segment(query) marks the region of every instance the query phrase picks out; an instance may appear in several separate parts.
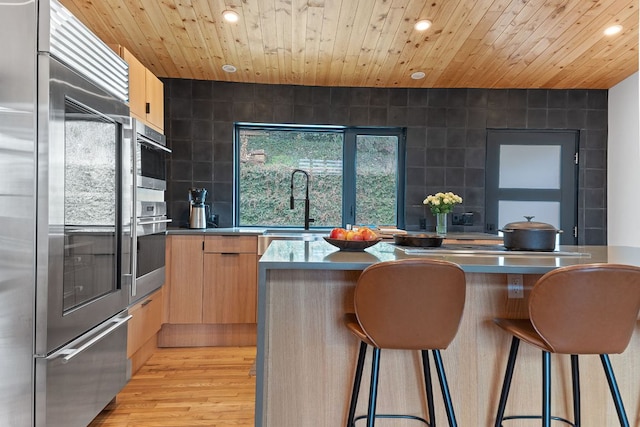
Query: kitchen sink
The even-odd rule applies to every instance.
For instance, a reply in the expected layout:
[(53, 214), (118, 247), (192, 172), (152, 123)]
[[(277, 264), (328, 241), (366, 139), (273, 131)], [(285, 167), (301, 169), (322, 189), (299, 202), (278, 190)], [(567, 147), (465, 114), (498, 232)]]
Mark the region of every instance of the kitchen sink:
[(297, 229), (266, 229), (263, 234), (258, 236), (258, 255), (262, 255), (266, 250), (271, 242), (275, 240), (287, 240), (310, 241), (314, 241), (321, 240), (329, 234), (329, 231), (313, 230)]

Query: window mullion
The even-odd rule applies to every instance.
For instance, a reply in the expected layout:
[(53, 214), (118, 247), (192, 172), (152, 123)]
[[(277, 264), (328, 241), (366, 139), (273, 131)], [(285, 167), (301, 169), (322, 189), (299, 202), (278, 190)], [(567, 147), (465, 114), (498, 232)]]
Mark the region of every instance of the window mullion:
[(347, 129), (344, 134), (343, 157), (343, 224), (354, 224), (356, 216), (355, 208), (356, 206), (356, 132), (352, 129)]

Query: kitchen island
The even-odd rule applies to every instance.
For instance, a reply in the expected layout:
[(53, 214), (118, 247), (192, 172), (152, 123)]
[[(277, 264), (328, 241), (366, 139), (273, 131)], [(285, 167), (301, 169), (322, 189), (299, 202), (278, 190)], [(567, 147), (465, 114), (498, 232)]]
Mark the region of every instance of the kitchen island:
[[(458, 263), (465, 271), (467, 283), (466, 305), (459, 331), (451, 346), (442, 353), (459, 427), (492, 426), (503, 378), (511, 337), (493, 324), (493, 317), (526, 318), (529, 290), (542, 274), (562, 266), (598, 262), (640, 265), (640, 248), (595, 246), (563, 246), (555, 253), (522, 253), (482, 251), (448, 245), (442, 249), (409, 254), (389, 243), (380, 243), (362, 252), (342, 252), (323, 241), (273, 241), (259, 262), (257, 384), (256, 395), (256, 427), (333, 427), (345, 425), (359, 342), (342, 326), (343, 313), (353, 310), (353, 291), (360, 272), (372, 263), (414, 257), (431, 257)], [(378, 413), (403, 413), (423, 416), (426, 412), (418, 351), (382, 351)], [(582, 410), (583, 427), (617, 426), (617, 418), (598, 356), (582, 356), (581, 360)], [(528, 346), (521, 346), (506, 414), (539, 414), (541, 406), (541, 352)], [(631, 425), (640, 426), (640, 370), (637, 362), (640, 357), (640, 334), (635, 334), (626, 352), (611, 357)], [(553, 414), (571, 419), (571, 383), (568, 357), (552, 355)], [(508, 294), (506, 274), (523, 274), (524, 292), (519, 299)], [(357, 413), (365, 413), (370, 353), (368, 355)], [(445, 425), (446, 421), (438, 386), (434, 389), (438, 423)], [(535, 422), (511, 421), (508, 426), (539, 425)], [(393, 426), (413, 426), (416, 421), (394, 421)]]

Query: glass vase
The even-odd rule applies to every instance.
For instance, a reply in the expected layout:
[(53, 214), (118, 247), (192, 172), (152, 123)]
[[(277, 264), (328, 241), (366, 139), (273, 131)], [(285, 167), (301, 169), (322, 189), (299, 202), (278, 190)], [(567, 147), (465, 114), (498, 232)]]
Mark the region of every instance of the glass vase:
[(437, 213), (435, 214), (436, 218), (436, 234), (441, 235), (445, 235), (447, 232), (447, 213)]

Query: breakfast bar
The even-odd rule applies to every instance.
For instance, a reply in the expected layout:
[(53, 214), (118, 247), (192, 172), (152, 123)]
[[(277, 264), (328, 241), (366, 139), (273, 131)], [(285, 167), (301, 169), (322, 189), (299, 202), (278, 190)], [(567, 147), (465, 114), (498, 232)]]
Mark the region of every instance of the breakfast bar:
[[(416, 257), (428, 257), (455, 262), (465, 271), (467, 286), (465, 310), (457, 336), (443, 357), (459, 427), (493, 426), (511, 338), (492, 323), (494, 317), (526, 318), (529, 290), (541, 275), (559, 267), (589, 263), (615, 263), (640, 265), (640, 248), (604, 246), (561, 246), (554, 252), (515, 252), (476, 248), (468, 245), (447, 245), (433, 250), (413, 251), (382, 242), (361, 252), (343, 252), (323, 241), (273, 241), (259, 261), (257, 373), (255, 427), (333, 427), (345, 425), (359, 343), (343, 326), (343, 314), (353, 310), (353, 293), (360, 271), (377, 262)], [(378, 413), (401, 413), (423, 416), (426, 412), (419, 352), (383, 351), (378, 406)], [(582, 427), (597, 427), (617, 425), (617, 418), (598, 356), (584, 356), (580, 358), (582, 395)], [(524, 345), (518, 357), (530, 363), (519, 363), (514, 374), (513, 385), (507, 406), (506, 414), (541, 414), (541, 364), (539, 351)], [(637, 427), (640, 417), (640, 334), (635, 333), (624, 354), (610, 356), (630, 422)], [(553, 414), (571, 419), (571, 387), (569, 358), (552, 354)], [(357, 413), (365, 413), (370, 361), (368, 353)], [(523, 294), (508, 293), (507, 280), (508, 274), (522, 275)], [(442, 425), (447, 423), (441, 399), (436, 398), (437, 421)], [(518, 426), (539, 425), (535, 420), (524, 424), (520, 421), (512, 421), (505, 425)], [(394, 421), (393, 426), (414, 426), (416, 421)], [(437, 398), (440, 392), (437, 387), (433, 390)]]

